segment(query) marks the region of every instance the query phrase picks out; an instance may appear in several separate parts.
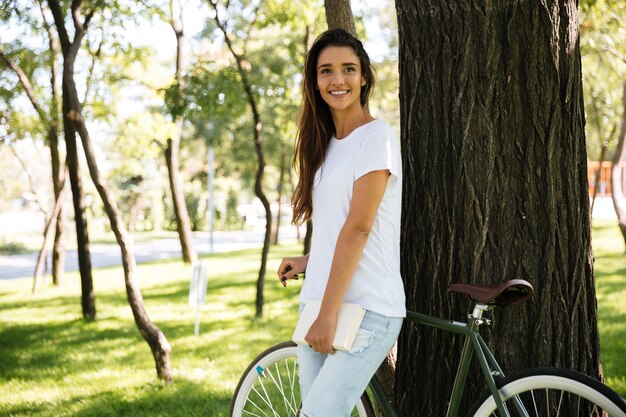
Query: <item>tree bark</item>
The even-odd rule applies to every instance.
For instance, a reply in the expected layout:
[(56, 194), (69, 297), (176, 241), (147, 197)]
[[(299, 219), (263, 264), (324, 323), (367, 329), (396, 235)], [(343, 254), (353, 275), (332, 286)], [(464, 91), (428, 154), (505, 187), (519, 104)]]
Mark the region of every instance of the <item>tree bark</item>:
[(78, 48), (68, 48), (64, 53), (62, 84), (62, 96), (63, 122), (66, 147), (68, 169), (72, 194), (76, 229), (77, 249), (81, 282), (81, 303), (83, 318), (92, 320), (96, 318), (96, 302), (93, 281), (90, 252), (90, 247), (87, 220), (85, 210), (82, 183), (78, 154), (75, 123), (76, 113), (69, 100), (70, 92), (74, 74), (74, 65)]
[(94, 9), (81, 22), (80, 17), (81, 0), (77, 0), (72, 3), (72, 16), (75, 28), (74, 35), (74, 40), (70, 42), (65, 26), (63, 13), (57, 0), (48, 0), (52, 11), (64, 54), (63, 92), (64, 116), (72, 132), (77, 132), (80, 136), (91, 177), (101, 198), (111, 226), (120, 247), (125, 280), (126, 294), (137, 326), (141, 334), (150, 346), (155, 362), (158, 378), (169, 382), (173, 379), (170, 367), (170, 356), (171, 348), (165, 336), (156, 325), (152, 323), (144, 307), (142, 295), (136, 280), (136, 264), (132, 248), (132, 241), (129, 239), (115, 201), (100, 174), (88, 131), (83, 118), (77, 91), (72, 72), (66, 72), (65, 69), (72, 69), (66, 63), (68, 59), (72, 63), (80, 46), (81, 40), (93, 15)]
[[(555, 0), (540, 2), (480, 2), (435, 0), (427, 2), (397, 0), (400, 48), (400, 95), (404, 181), (401, 262), (409, 309), (456, 320), (465, 318), (470, 301), (460, 295), (448, 296), (446, 287), (455, 282), (490, 284), (517, 277), (532, 282), (536, 297), (522, 305), (497, 309), (494, 314), (495, 326), (484, 333), (507, 375), (524, 367), (545, 365), (577, 369), (594, 377), (601, 377), (591, 241), (579, 41), (576, 0)], [(399, 338), (395, 401), (400, 415), (444, 416), (461, 348), (460, 339), (440, 331), (407, 325)], [(478, 397), (480, 373), (471, 372), (461, 409), (469, 409), (468, 399)]]
[(251, 85), (248, 79), (247, 72), (243, 64), (243, 57), (235, 51), (230, 37), (223, 22), (219, 19), (218, 8), (214, 0), (210, 0), (215, 12), (214, 18), (216, 23), (223, 35), (228, 48), (236, 62), (238, 71), (253, 117), (253, 139), (257, 156), (258, 164), (255, 180), (254, 190), (257, 197), (261, 202), (264, 208), (266, 220), (266, 224), (261, 259), (261, 264), (259, 271), (256, 287), (256, 308), (255, 317), (263, 317), (264, 295), (264, 286), (268, 255), (271, 241), (272, 217), (269, 201), (262, 188), (265, 166), (265, 162), (261, 136), (262, 127), (260, 115)]
[(326, 15), (327, 24), (329, 29), (336, 28), (343, 28), (355, 36), (356, 36), (356, 31), (353, 14), (352, 13), (350, 0), (324, 0), (324, 4)]
[(614, 155), (612, 159), (611, 180), (611, 194), (614, 207), (618, 220), (618, 224), (624, 240), (626, 251), (626, 207), (624, 203), (622, 186), (623, 180), (623, 170), (619, 163), (623, 160), (626, 153), (626, 82), (623, 89), (623, 109), (621, 127), (620, 133)]
[[(179, 167), (179, 155), (180, 141), (182, 136), (183, 122), (183, 118), (179, 115), (175, 115), (174, 117), (177, 128), (176, 134), (172, 139), (168, 139), (166, 153), (166, 157), (173, 207), (182, 254), (184, 262), (190, 264), (196, 262), (197, 258), (193, 245), (191, 229), (191, 225), (180, 178)], [(174, 8), (173, 1), (170, 0), (170, 24), (176, 37), (176, 55), (175, 78), (178, 88), (182, 90), (183, 86), (183, 63), (184, 31), (181, 8), (179, 18), (174, 17)]]
[(191, 227), (188, 213), (185, 202), (178, 170), (179, 162), (178, 154), (179, 146), (179, 140), (167, 139), (167, 146), (165, 151), (165, 155), (167, 167), (174, 212), (177, 226), (177, 230), (181, 247), (184, 262), (188, 263), (192, 263), (196, 261), (197, 257), (193, 247), (191, 236)]

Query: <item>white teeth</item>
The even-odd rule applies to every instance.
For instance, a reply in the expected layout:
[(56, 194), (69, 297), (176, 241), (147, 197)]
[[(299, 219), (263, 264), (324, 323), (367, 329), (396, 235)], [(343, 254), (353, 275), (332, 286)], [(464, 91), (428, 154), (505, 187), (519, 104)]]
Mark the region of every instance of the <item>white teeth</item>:
[(349, 91), (345, 90), (339, 90), (335, 91), (331, 91), (330, 94), (333, 95), (342, 95), (347, 93)]

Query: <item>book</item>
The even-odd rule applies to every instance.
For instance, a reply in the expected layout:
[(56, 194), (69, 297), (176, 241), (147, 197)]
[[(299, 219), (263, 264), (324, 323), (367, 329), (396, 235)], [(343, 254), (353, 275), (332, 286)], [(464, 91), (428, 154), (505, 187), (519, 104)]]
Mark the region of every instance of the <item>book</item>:
[[(362, 321), (365, 311), (362, 307), (356, 304), (343, 303), (340, 308), (338, 315), (337, 326), (333, 342), (333, 348), (336, 350), (350, 350)], [(318, 317), (322, 301), (312, 300), (306, 302), (303, 310), (300, 316), (295, 330), (292, 339), (297, 344), (308, 345), (304, 339), (311, 325)]]

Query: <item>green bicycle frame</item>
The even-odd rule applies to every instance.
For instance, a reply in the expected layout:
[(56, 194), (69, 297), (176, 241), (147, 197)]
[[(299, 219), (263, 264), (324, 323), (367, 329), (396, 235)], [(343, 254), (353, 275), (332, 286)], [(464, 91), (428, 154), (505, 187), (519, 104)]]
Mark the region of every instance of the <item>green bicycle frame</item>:
[[(458, 417), (460, 403), (473, 354), (475, 353), (478, 360), (486, 382), (498, 408), (499, 414), (503, 417), (511, 417), (498, 394), (494, 376), (500, 379), (505, 378), (502, 370), (479, 333), (479, 328), (486, 320), (470, 314), (468, 323), (442, 319), (418, 313), (407, 311), (407, 320), (464, 336), (465, 340), (450, 399), (446, 417)], [(370, 387), (385, 417), (399, 417), (391, 405), (385, 394), (379, 379), (375, 375), (370, 383)], [(485, 310), (485, 306), (478, 309)], [(516, 408), (520, 407), (516, 403)]]

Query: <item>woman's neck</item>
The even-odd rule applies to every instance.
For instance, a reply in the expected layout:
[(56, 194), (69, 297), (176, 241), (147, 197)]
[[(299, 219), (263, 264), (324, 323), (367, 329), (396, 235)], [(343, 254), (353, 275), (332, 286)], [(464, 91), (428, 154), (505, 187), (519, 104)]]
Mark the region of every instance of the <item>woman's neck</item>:
[(347, 114), (344, 112), (331, 111), (335, 130), (335, 139), (342, 139), (349, 135), (353, 130), (375, 119), (361, 107), (358, 112), (351, 112), (351, 114)]

